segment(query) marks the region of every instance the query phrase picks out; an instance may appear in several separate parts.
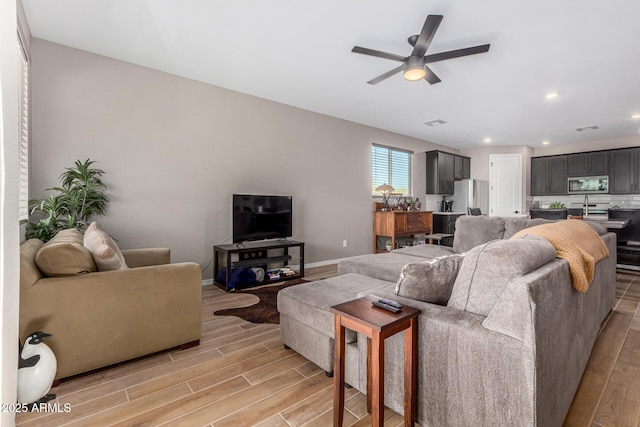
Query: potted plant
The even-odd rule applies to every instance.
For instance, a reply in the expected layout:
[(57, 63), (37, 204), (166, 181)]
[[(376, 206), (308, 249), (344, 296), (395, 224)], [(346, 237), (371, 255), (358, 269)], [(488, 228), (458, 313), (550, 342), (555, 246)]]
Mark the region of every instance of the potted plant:
[(90, 217), (97, 215), (103, 216), (109, 199), (105, 193), (106, 187), (101, 178), (105, 171), (91, 167), (95, 162), (88, 159), (83, 162), (76, 160), (74, 167), (68, 168), (59, 177), (62, 186), (49, 188), (46, 190), (55, 192), (42, 199), (29, 200), (29, 207), (31, 216), (26, 228), (26, 238), (37, 238), (45, 242), (51, 239), (59, 230), (72, 228), (76, 228), (82, 231), (87, 227)]
[(557, 201), (549, 204), (549, 208), (552, 209), (563, 209), (565, 208), (565, 204), (561, 202), (557, 202)]
[(409, 196), (405, 199), (408, 207), (407, 210), (414, 210), (415, 206), (415, 202), (414, 198)]

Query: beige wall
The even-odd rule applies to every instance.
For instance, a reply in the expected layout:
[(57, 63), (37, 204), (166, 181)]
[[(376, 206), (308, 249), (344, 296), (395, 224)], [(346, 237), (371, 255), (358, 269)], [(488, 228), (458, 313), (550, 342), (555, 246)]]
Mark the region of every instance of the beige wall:
[[(16, 2), (12, 0), (0, 0), (0, 142), (2, 146), (0, 153), (0, 253), (2, 265), (0, 269), (0, 328), (2, 332), (0, 340), (0, 404), (10, 404), (16, 402), (18, 359), (18, 346), (19, 266), (19, 246), (18, 193), (19, 181), (18, 156), (18, 84), (16, 25)], [(14, 426), (15, 413), (2, 410), (0, 414), (0, 426)]]
[(602, 140), (586, 141), (573, 144), (558, 146), (552, 146), (554, 145), (539, 147), (534, 149), (534, 156), (541, 156), (565, 154), (592, 151), (612, 149), (618, 148), (635, 147), (640, 146), (640, 134), (618, 138)]
[[(373, 142), (422, 152), (446, 147), (280, 104), (33, 38), (33, 121), (32, 188), (35, 196), (42, 195), (42, 190), (55, 184), (59, 174), (77, 159), (92, 158), (105, 172), (111, 200), (107, 215), (99, 221), (123, 248), (158, 246), (170, 247), (175, 261), (192, 260), (204, 266), (212, 259), (212, 246), (231, 239), (231, 194), (236, 193), (281, 194), (294, 196), (294, 238), (306, 241), (306, 263), (315, 263), (370, 252), (372, 235), (370, 149)], [(414, 175), (415, 195), (425, 194), (424, 155), (417, 156)], [(210, 278), (213, 270), (209, 267), (203, 277)], [(348, 240), (348, 248), (342, 248), (343, 239)]]

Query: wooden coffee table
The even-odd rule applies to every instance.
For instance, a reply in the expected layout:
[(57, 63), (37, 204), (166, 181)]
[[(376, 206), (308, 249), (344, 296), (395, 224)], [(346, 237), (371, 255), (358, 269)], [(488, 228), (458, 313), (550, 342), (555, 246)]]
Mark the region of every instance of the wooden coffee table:
[(404, 414), (405, 426), (413, 426), (416, 418), (417, 354), (417, 317), (422, 311), (405, 305), (400, 312), (396, 314), (371, 305), (372, 299), (361, 298), (331, 307), (330, 309), (335, 315), (334, 395), (334, 426), (342, 426), (344, 409), (345, 363), (345, 328), (361, 333), (367, 337), (367, 408), (372, 418), (372, 426), (383, 426), (384, 418), (384, 339), (404, 330)]

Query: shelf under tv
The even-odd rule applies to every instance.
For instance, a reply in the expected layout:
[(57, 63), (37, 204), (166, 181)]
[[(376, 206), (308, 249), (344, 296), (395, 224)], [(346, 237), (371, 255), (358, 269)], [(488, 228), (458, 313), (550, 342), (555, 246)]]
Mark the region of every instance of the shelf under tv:
[(273, 263), (287, 261), (289, 261), (293, 258), (289, 255), (284, 255), (280, 256), (268, 257), (252, 259), (236, 261), (231, 261), (231, 268), (246, 267), (253, 267)]
[[(214, 246), (214, 284), (228, 292), (241, 287), (243, 288), (284, 281), (304, 277), (304, 242), (289, 240), (273, 240), (271, 241), (248, 242), (241, 244), (218, 245)], [(228, 286), (232, 270), (236, 268), (255, 267), (264, 267), (266, 271), (271, 264), (280, 264), (285, 268), (291, 261), (299, 261), (297, 274), (273, 279), (266, 278), (262, 281), (238, 286)], [(225, 282), (221, 283), (216, 280), (219, 270), (227, 265)], [(297, 248), (299, 255), (294, 258), (289, 253), (289, 248)], [(231, 260), (237, 256), (238, 260)]]

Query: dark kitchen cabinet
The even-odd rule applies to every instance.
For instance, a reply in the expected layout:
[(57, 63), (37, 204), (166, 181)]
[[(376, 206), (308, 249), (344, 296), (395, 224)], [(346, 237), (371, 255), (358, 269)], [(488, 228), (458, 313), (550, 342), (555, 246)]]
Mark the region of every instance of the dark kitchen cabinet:
[(636, 148), (635, 150), (634, 148), (635, 154), (635, 170), (633, 175), (634, 183), (634, 193), (640, 193), (640, 148)]
[(568, 155), (567, 163), (568, 165), (568, 176), (573, 177), (577, 177), (586, 176), (587, 172), (587, 153), (580, 153), (578, 154), (574, 154)]
[(560, 195), (567, 194), (567, 155), (560, 156), (538, 157), (531, 158), (531, 195), (537, 196), (548, 195)]
[[(455, 234), (455, 226), (456, 220), (464, 214), (451, 214), (437, 213), (433, 212), (433, 233), (438, 233)], [(446, 237), (441, 240), (439, 244), (446, 246), (453, 246), (453, 237)]]
[(537, 158), (535, 157), (531, 159), (531, 195), (543, 195), (547, 193), (547, 186), (548, 164), (548, 158), (541, 157)]
[(609, 161), (611, 166), (609, 174), (609, 190), (610, 194), (630, 194), (638, 191), (640, 187), (639, 179), (640, 165), (640, 149), (639, 148), (628, 149), (614, 150), (610, 151), (610, 156)]
[(556, 195), (559, 194), (567, 194), (567, 161), (566, 156), (554, 156), (550, 157), (549, 166), (549, 182), (550, 194)]
[(426, 194), (436, 194), (449, 195), (453, 194), (453, 190), (455, 159), (453, 154), (440, 151), (431, 151), (426, 153)]
[(454, 155), (454, 180), (470, 179), (470, 159), (469, 157)]
[(608, 174), (609, 152), (605, 151), (598, 152), (592, 152), (572, 154), (567, 156), (568, 177), (599, 176), (603, 176)]
[(640, 194), (640, 147), (629, 148), (614, 149), (554, 156), (538, 157), (531, 158), (531, 196), (556, 195), (567, 195), (567, 177), (609, 176), (609, 194)]

